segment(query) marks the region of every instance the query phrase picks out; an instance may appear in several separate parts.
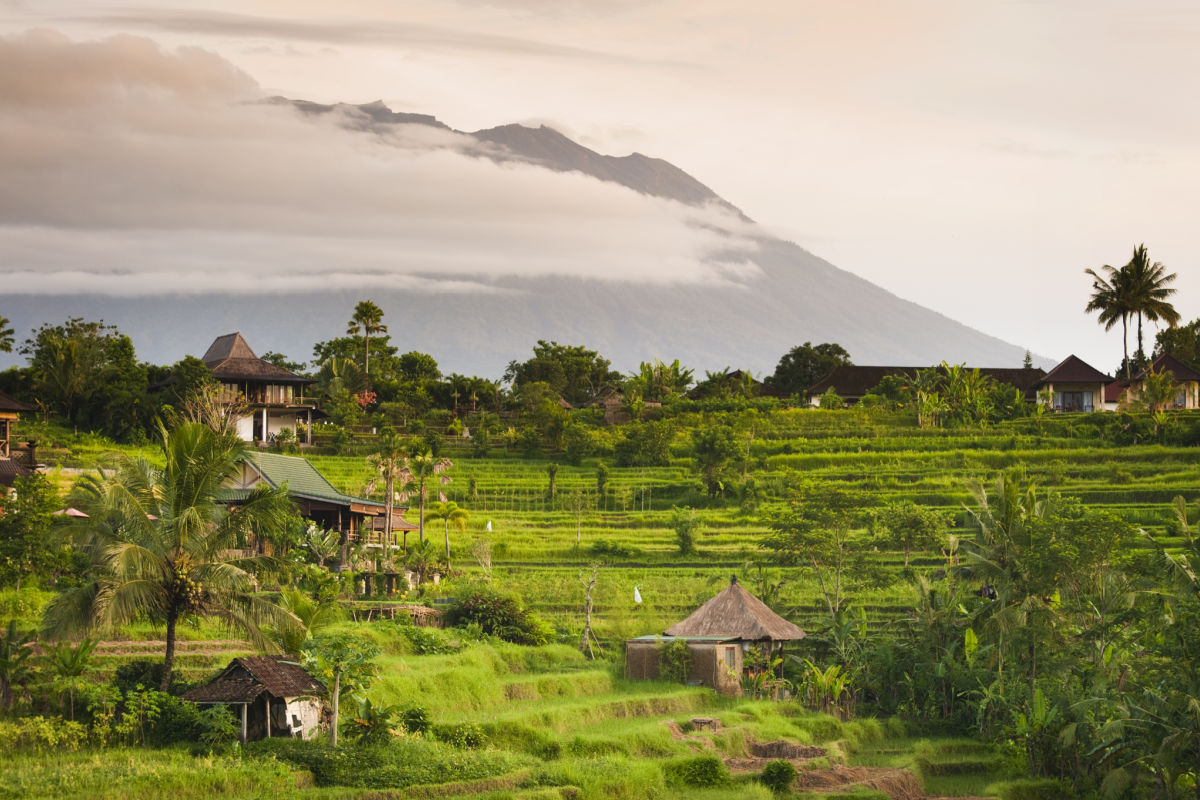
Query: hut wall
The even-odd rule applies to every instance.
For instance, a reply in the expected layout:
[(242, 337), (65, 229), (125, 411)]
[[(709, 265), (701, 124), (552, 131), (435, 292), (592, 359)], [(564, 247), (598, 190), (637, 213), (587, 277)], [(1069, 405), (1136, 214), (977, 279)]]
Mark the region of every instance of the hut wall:
[(287, 700), (287, 713), (294, 735), (306, 740), (314, 738), (319, 732), (322, 704), (319, 699), (311, 698), (292, 698)]
[(688, 682), (709, 687), (724, 695), (731, 696), (742, 696), (741, 686), (742, 658), (741, 648), (734, 644), (702, 642), (689, 644), (691, 663)]
[(651, 642), (628, 642), (626, 648), (626, 677), (631, 679), (646, 680), (656, 680), (659, 676), (660, 665), (658, 644)]

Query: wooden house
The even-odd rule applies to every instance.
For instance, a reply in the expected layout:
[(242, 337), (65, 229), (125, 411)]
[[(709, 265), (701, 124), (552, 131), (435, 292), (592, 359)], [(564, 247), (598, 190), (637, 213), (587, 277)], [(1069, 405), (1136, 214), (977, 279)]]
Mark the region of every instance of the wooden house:
[(807, 635), (801, 628), (781, 617), (739, 584), (735, 575), (728, 586), (683, 620), (666, 629), (663, 636), (643, 636), (626, 642), (626, 673), (628, 677), (652, 679), (659, 676), (661, 646), (675, 640), (686, 640), (691, 658), (688, 682), (711, 687), (723, 695), (741, 695), (741, 678), (755, 667), (746, 664), (745, 655), (756, 650), (767, 656), (781, 652), (786, 642), (802, 640)]
[[(885, 377), (893, 376), (914, 379), (918, 372), (928, 368), (905, 366), (874, 366), (840, 365), (806, 390), (813, 406), (819, 406), (821, 395), (831, 389), (848, 404), (855, 404), (882, 382)], [(1015, 368), (981, 367), (978, 372), (998, 383), (1019, 389), (1028, 401), (1034, 402), (1036, 395), (1035, 385), (1047, 374), (1041, 368)], [(940, 365), (932, 368), (940, 372), (944, 370)]]
[(271, 442), (285, 427), (297, 433), (297, 441), (302, 444), (310, 443), (313, 410), (315, 405), (303, 396), (303, 388), (313, 381), (276, 366), (257, 357), (239, 332), (219, 336), (201, 358), (222, 388), (222, 396), (229, 402), (242, 402), (248, 411), (238, 422), (237, 431), (243, 440), (253, 442)]
[(1033, 385), (1034, 390), (1039, 392), (1045, 390), (1052, 393), (1052, 409), (1057, 412), (1083, 412), (1100, 411), (1105, 409), (1105, 388), (1113, 382), (1113, 378), (1101, 372), (1072, 354), (1052, 369)]
[(258, 656), (236, 658), (214, 679), (185, 693), (183, 699), (199, 704), (220, 704), (232, 706), (237, 710), (240, 723), (239, 740), (243, 742), (276, 737), (311, 739), (318, 733), (321, 719), (323, 684), (313, 677), (292, 656)]
[(348, 544), (362, 540), (367, 547), (382, 550), (388, 543), (386, 535), (418, 530), (416, 526), (403, 517), (406, 506), (393, 506), (390, 527), (386, 518), (386, 505), (381, 501), (354, 497), (338, 491), (307, 459), (266, 452), (252, 451), (243, 459), (238, 475), (224, 487), (224, 501), (234, 504), (251, 490), (263, 483), (273, 488), (287, 487), (288, 495), (297, 505), (302, 516), (329, 530), (339, 531), (342, 535), (343, 550), (342, 559), (345, 564)]
[(28, 453), (28, 459), (17, 458), (13, 451), (10, 441), (12, 423), (18, 420), (21, 412), (35, 409), (0, 392), (0, 485), (11, 487), (16, 478), (30, 476), (36, 464), (32, 463), (34, 459), (32, 447)]

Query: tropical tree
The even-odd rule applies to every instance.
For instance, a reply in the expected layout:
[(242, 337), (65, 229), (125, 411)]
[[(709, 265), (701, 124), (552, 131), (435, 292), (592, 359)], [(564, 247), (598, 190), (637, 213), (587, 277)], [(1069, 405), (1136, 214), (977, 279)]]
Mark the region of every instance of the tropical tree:
[(7, 318), (0, 316), (0, 352), (12, 352), (14, 343), (14, 332)]
[(11, 619), (5, 631), (0, 634), (0, 711), (10, 710), (15, 700), (14, 688), (28, 683), (33, 673), (27, 661), (33, 653), (33, 636), (28, 632), (19, 630), (15, 619)]
[(450, 565), (450, 555), (449, 528), (452, 524), (461, 532), (465, 530), (466, 523), (470, 516), (468, 510), (461, 508), (455, 501), (442, 501), (433, 503), (426, 517), (431, 520), (440, 520), (444, 522), (445, 554), (447, 569)]
[[(397, 482), (403, 481), (406, 457), (403, 442), (397, 433), (389, 427), (384, 429), (380, 436), (375, 452), (367, 457), (368, 462), (385, 481), (385, 509), (384, 548), (390, 559), (391, 548), (394, 544), (394, 532), (393, 525), (394, 501)], [(407, 552), (407, 531), (404, 531), (402, 552)]]
[(92, 653), (100, 640), (85, 638), (76, 645), (65, 642), (57, 642), (46, 647), (44, 655), (38, 660), (53, 675), (52, 686), (56, 691), (64, 692), (68, 695), (70, 720), (74, 721), (74, 701), (76, 693), (87, 683), (83, 675), (90, 665)]
[(1179, 322), (1180, 316), (1168, 299), (1177, 291), (1169, 286), (1178, 276), (1174, 273), (1167, 273), (1164, 265), (1159, 262), (1151, 262), (1144, 244), (1140, 244), (1135, 250), (1129, 263), (1122, 268), (1130, 312), (1137, 315), (1138, 359), (1144, 358), (1142, 322), (1144, 318), (1152, 323), (1161, 321), (1173, 326)]
[[(416, 488), (419, 502), (419, 541), (424, 542), (424, 526), (427, 495), (427, 482), (445, 472), (453, 466), (449, 458), (436, 458), (428, 448), (406, 457), (404, 466), (399, 474), (400, 484)], [(443, 475), (440, 480), (443, 484), (448, 483), (450, 479)]]
[(336, 749), (338, 741), (339, 709), (342, 694), (364, 693), (376, 676), (378, 669), (373, 660), (381, 653), (380, 647), (364, 635), (351, 633), (321, 633), (307, 640), (303, 645), (305, 667), (325, 680), (329, 694), (332, 713), (330, 736), (330, 745)]
[(935, 546), (944, 543), (948, 526), (947, 515), (943, 512), (910, 502), (892, 503), (873, 514), (873, 526), (877, 535), (904, 552), (904, 566), (908, 568), (911, 551)]
[(186, 423), (169, 432), (160, 427), (164, 466), (158, 469), (142, 459), (125, 458), (112, 476), (86, 476), (77, 483), (69, 502), (89, 515), (72, 521), (74, 544), (91, 558), (84, 583), (59, 595), (47, 609), (43, 625), (51, 638), (74, 637), (145, 618), (166, 626), (162, 691), (168, 690), (173, 672), (178, 622), (192, 615), (215, 616), (242, 630), (259, 646), (267, 645), (260, 626), (268, 622), (278, 626), (295, 621), (293, 616), (258, 594), (255, 574), (273, 565), (273, 559), (261, 557), (229, 558), (226, 553), (252, 536), (277, 535), (296, 514), (284, 488), (278, 491), (263, 484), (252, 490), (233, 509), (220, 501), (222, 485), (237, 474), (245, 445), (231, 435), (222, 436), (200, 423)]
[(336, 600), (318, 600), (300, 589), (292, 587), (282, 590), (279, 605), (293, 617), (295, 621), (270, 630), (269, 637), (281, 652), (292, 655), (298, 655), (304, 647), (304, 643), (320, 630), (342, 620), (344, 616)]
[(357, 304), (347, 327), (347, 335), (355, 336), (361, 332), (364, 339), (364, 373), (369, 374), (369, 359), (370, 337), (375, 334), (387, 332), (387, 326), (382, 323), (383, 312), (373, 301), (365, 300)]
[(1119, 320), (1122, 326), (1123, 356), (1127, 379), (1131, 377), (1131, 371), (1127, 345), (1128, 321), (1132, 309), (1125, 271), (1105, 264), (1102, 268), (1106, 277), (1102, 277), (1097, 272), (1089, 268), (1084, 271), (1093, 278), (1092, 294), (1085, 309), (1086, 313), (1099, 312), (1098, 322), (1104, 325), (1105, 331), (1110, 331)]

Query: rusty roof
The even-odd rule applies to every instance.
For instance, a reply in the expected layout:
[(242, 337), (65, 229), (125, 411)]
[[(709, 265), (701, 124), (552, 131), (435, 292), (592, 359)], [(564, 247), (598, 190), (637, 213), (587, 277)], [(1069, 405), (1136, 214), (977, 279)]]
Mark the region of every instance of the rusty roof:
[(324, 685), (313, 677), (291, 656), (252, 656), (236, 658), (215, 678), (208, 683), (190, 690), (183, 695), (183, 699), (199, 703), (226, 703), (237, 704), (253, 702), (259, 695), (265, 692), (277, 698), (289, 698), (317, 694), (324, 691)]

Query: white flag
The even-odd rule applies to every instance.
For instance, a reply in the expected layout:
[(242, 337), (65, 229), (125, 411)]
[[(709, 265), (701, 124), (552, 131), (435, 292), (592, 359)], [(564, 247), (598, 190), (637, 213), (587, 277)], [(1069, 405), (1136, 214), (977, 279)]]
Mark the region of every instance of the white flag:
[(642, 599), (639, 589), (637, 585), (634, 586), (633, 596), (635, 604), (642, 604)]
[(487, 532), (492, 532), (492, 524), (491, 520), (488, 520), (486, 527)]

